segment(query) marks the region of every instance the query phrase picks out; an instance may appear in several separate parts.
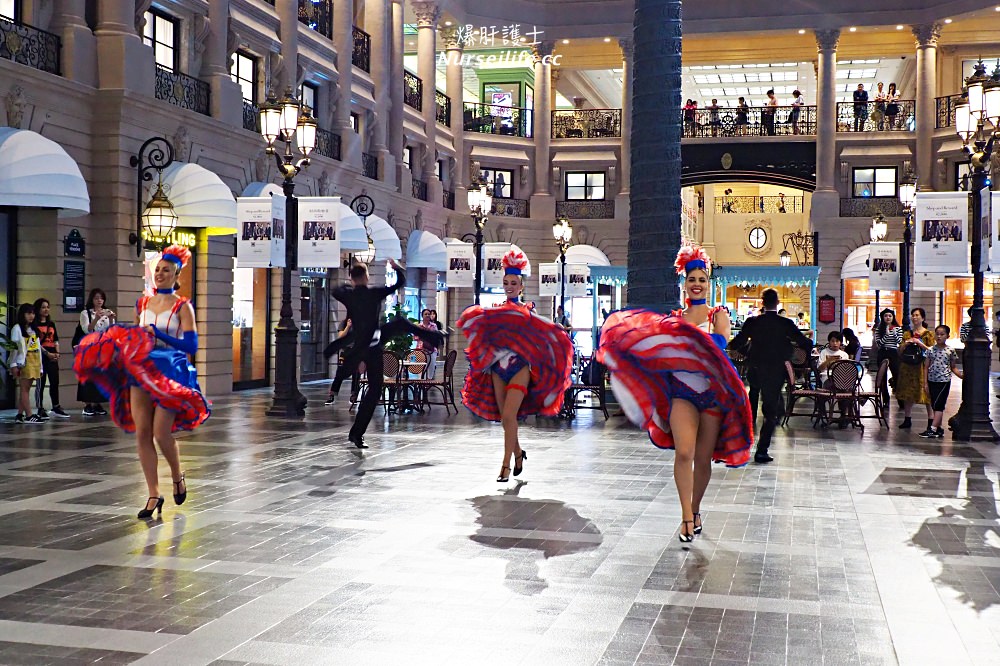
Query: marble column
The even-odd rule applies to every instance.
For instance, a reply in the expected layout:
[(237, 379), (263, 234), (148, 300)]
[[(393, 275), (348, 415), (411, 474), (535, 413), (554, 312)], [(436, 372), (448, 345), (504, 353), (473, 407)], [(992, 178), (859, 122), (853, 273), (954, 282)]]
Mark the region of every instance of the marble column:
[(287, 88), (291, 87), (297, 96), (296, 78), (298, 55), (298, 7), (297, 0), (276, 0), (275, 6), (280, 21), (278, 34), (280, 43), (280, 53), (278, 58), (273, 59), (269, 66), (269, 91), (279, 99), (283, 96)]
[(404, 133), (403, 75), (404, 69), (404, 31), (405, 9), (403, 0), (392, 0), (390, 60), (389, 78), (391, 82), (389, 89), (389, 123), (388, 127), (389, 153), (395, 161), (396, 169), (394, 182), (401, 192), (410, 193), (410, 171), (402, 161), (402, 157), (405, 140)]
[(60, 35), (62, 44), (61, 59), (62, 75), (68, 79), (93, 87), (97, 85), (96, 39), (85, 19), (86, 0), (63, 0), (55, 5), (54, 14), (50, 27), (50, 31)]
[[(534, 196), (551, 196), (550, 188), (551, 178), (551, 148), (552, 69), (550, 60), (554, 49), (554, 42), (542, 42), (534, 46), (535, 57), (534, 66), (535, 95), (534, 130), (535, 158), (534, 162), (535, 174), (535, 185)], [(554, 217), (554, 203), (553, 201), (551, 215), (542, 214), (543, 217)], [(533, 200), (531, 211), (535, 212), (536, 208)]]
[(814, 230), (820, 220), (839, 217), (839, 195), (836, 188), (835, 174), (837, 121), (836, 104), (836, 71), (837, 51), (841, 31), (837, 29), (815, 31), (818, 55), (816, 166), (816, 189), (812, 198), (810, 213), (810, 222)]
[(353, 67), (352, 63), (353, 45), (353, 20), (354, 4), (353, 0), (338, 0), (334, 4), (333, 29), (333, 40), (335, 49), (337, 53), (336, 60), (338, 76), (338, 102), (335, 109), (333, 122), (335, 131), (341, 134), (345, 142), (349, 137), (345, 134), (354, 134), (351, 124), (351, 95), (353, 80)]
[(618, 40), (623, 54), (622, 63), (621, 134), (620, 172), (619, 176), (621, 187), (616, 199), (616, 206), (615, 217), (619, 219), (627, 218), (631, 171), (631, 138), (632, 72), (634, 53), (634, 44), (632, 39), (627, 38)]
[(232, 80), (230, 73), (228, 48), (229, 34), (230, 0), (210, 0), (208, 18), (210, 32), (207, 38), (202, 66), (202, 75), (211, 87), (211, 113), (213, 117), (233, 126), (242, 127), (242, 92), (240, 86)]
[(365, 28), (371, 37), (370, 72), (374, 85), (375, 111), (374, 127), (371, 135), (373, 145), (367, 149), (378, 157), (380, 170), (384, 177), (392, 182), (395, 171), (395, 160), (389, 151), (387, 144), (388, 126), (390, 121), (391, 89), (394, 83), (390, 66), (391, 34), (391, 0), (364, 0)]
[(464, 121), (463, 76), (463, 45), (459, 39), (457, 27), (450, 27), (442, 31), (447, 62), (446, 71), (446, 93), (451, 102), (450, 124), (456, 161), (453, 180), (451, 184), (456, 198), (456, 209), (465, 204), (467, 170), (465, 157), (463, 125)]
[[(423, 83), (421, 113), (423, 119), (426, 138), (425, 150), (423, 155), (421, 180), (427, 183), (429, 201), (440, 201), (441, 184), (436, 175), (437, 152), (436, 147), (436, 103), (435, 99), (436, 85), (436, 31), (441, 12), (437, 2), (427, 1), (411, 2), (417, 21), (418, 76)], [(434, 191), (438, 191), (438, 196), (434, 198)]]
[(117, 0), (99, 0), (98, 11), (98, 24), (95, 34), (97, 45), (97, 78), (99, 87), (106, 89), (124, 89), (153, 97), (155, 86), (155, 61), (152, 49), (142, 43), (137, 26), (137, 17), (134, 3)]
[(942, 27), (941, 23), (922, 24), (911, 28), (916, 41), (917, 55), (916, 90), (915, 101), (916, 145), (916, 172), (921, 190), (933, 190), (935, 182), (933, 171), (934, 157), (932, 150), (932, 142), (935, 125), (935, 112), (937, 45)]

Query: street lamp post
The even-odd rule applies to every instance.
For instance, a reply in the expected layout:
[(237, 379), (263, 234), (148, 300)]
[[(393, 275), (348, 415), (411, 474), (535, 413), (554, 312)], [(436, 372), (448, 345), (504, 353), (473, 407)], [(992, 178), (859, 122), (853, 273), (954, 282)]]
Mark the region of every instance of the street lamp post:
[[(870, 231), (870, 239), (871, 243), (881, 242), (885, 239), (888, 230), (888, 226), (882, 213), (878, 211), (872, 220), (872, 225)], [(875, 296), (875, 310), (876, 316), (875, 320), (877, 324), (879, 318), (880, 304), (880, 289), (874, 290)]]
[(491, 212), (493, 198), (488, 184), (477, 180), (470, 184), (468, 191), (468, 203), (472, 219), (476, 230), (474, 234), (469, 233), (462, 236), (461, 240), (465, 242), (473, 242), (475, 267), (474, 280), (474, 288), (475, 292), (474, 301), (476, 305), (480, 305), (480, 293), (482, 289), (482, 276), (481, 255), (484, 242), (483, 231), (488, 220), (488, 216)]
[[(162, 172), (174, 162), (174, 150), (170, 142), (162, 137), (152, 137), (143, 143), (138, 153), (130, 158), (130, 165), (137, 170), (136, 225), (136, 231), (129, 234), (129, 241), (136, 246), (137, 258), (142, 259), (146, 240), (154, 244), (166, 237), (175, 229), (178, 218), (163, 188)], [(143, 208), (143, 183), (153, 181), (153, 171), (157, 173), (158, 180), (156, 188), (147, 204)]]
[(963, 357), (962, 403), (954, 423), (953, 438), (957, 440), (996, 441), (1000, 438), (992, 426), (989, 411), (990, 340), (987, 333), (983, 303), (984, 279), (981, 263), (983, 248), (982, 237), (983, 190), (989, 187), (990, 159), (1000, 123), (1000, 62), (991, 77), (987, 77), (984, 62), (979, 61), (972, 76), (965, 81), (967, 100), (956, 106), (956, 129), (969, 156), (972, 205), (971, 258), (974, 284), (973, 303), (969, 311), (971, 327)]
[(899, 198), (904, 210), (903, 249), (900, 260), (900, 289), (902, 293), (903, 302), (902, 307), (903, 311), (902, 315), (904, 331), (909, 329), (910, 311), (911, 264), (910, 259), (913, 244), (912, 235), (912, 218), (917, 188), (917, 181), (909, 174), (899, 186)]
[(560, 296), (560, 306), (563, 311), (563, 316), (565, 316), (565, 297), (566, 275), (566, 253), (571, 244), (573, 230), (569, 222), (565, 218), (561, 218), (553, 224), (553, 235), (560, 252), (561, 273)]
[[(304, 416), (307, 400), (297, 387), (297, 357), (298, 333), (291, 301), (292, 273), (297, 267), (298, 212), (297, 199), (294, 195), (294, 177), (311, 163), (309, 156), (315, 147), (317, 124), (310, 114), (310, 108), (301, 106), (290, 86), (280, 101), (271, 97), (260, 107), (260, 128), (267, 144), (266, 152), (274, 156), (277, 166), (283, 177), (283, 193), (286, 198), (285, 263), (282, 275), (282, 297), (279, 321), (275, 329), (275, 379), (273, 405), (266, 413), (270, 416), (299, 417)], [(292, 148), (293, 140), (302, 157), (297, 160)], [(276, 145), (279, 140), (284, 144), (284, 150), (280, 152)]]

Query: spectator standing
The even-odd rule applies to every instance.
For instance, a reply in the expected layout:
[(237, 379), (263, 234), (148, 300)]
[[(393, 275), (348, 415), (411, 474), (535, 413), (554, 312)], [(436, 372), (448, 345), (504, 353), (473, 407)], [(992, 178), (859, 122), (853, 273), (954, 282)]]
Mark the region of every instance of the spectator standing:
[(737, 133), (741, 135), (747, 134), (749, 122), (749, 115), (750, 107), (744, 97), (739, 97), (736, 112), (736, 117)]
[(59, 370), (59, 338), (56, 326), (50, 315), (50, 302), (44, 298), (38, 298), (34, 304), (36, 314), (35, 327), (39, 335), (42, 353), (42, 373), (36, 385), (36, 401), (37, 415), (43, 419), (48, 419), (48, 413), (43, 407), (44, 389), (47, 381), (49, 385), (49, 393), (52, 407), (51, 414), (61, 418), (69, 418), (68, 414), (62, 409), (59, 396), (60, 381)]
[(888, 361), (888, 386), (878, 387), (883, 396), (883, 406), (887, 408), (889, 400), (889, 387), (896, 388), (899, 371), (899, 362), (898, 349), (902, 341), (902, 329), (896, 319), (895, 313), (890, 309), (885, 309), (880, 313), (879, 320), (874, 329), (873, 341), (876, 354), (876, 359), (879, 366), (884, 361)]
[[(105, 292), (99, 288), (93, 288), (90, 293), (84, 310), (80, 315), (80, 325), (81, 337), (93, 332), (103, 332), (116, 323), (116, 314), (112, 310), (105, 308), (107, 298)], [(106, 398), (93, 382), (86, 382), (78, 385), (77, 400), (86, 403), (83, 412), (83, 416), (108, 415), (102, 404)]]
[(11, 372), (17, 381), (18, 387), (17, 413), (14, 420), (14, 424), (40, 424), (45, 421), (36, 414), (31, 414), (30, 397), (30, 390), (35, 381), (40, 378), (42, 370), (41, 349), (39, 336), (35, 324), (35, 309), (31, 303), (23, 303), (18, 307), (17, 320), (10, 334), (11, 343), (16, 346), (11, 355)]
[(896, 123), (896, 119), (900, 111), (899, 103), (899, 95), (895, 81), (891, 82), (885, 97), (885, 102), (886, 106), (885, 110), (886, 120), (885, 126), (886, 130), (891, 131), (895, 128)]
[(805, 106), (805, 99), (800, 90), (797, 89), (792, 92), (793, 98), (791, 116), (791, 121), (793, 134), (797, 135), (801, 133), (799, 126), (800, 115), (803, 107)]
[(864, 89), (864, 85), (859, 83), (857, 89), (853, 92), (854, 108), (854, 131), (859, 132), (863, 131), (868, 117), (868, 92)]
[(931, 400), (932, 422), (925, 431), (918, 435), (924, 438), (943, 438), (944, 432), (942, 426), (943, 416), (950, 390), (952, 374), (960, 378), (964, 377), (963, 372), (957, 369), (957, 355), (954, 350), (947, 346), (947, 340), (950, 334), (950, 328), (944, 324), (935, 328), (935, 340), (936, 344), (926, 351), (925, 374), (925, 388)]
[(775, 136), (775, 120), (776, 110), (778, 103), (773, 89), (768, 89), (767, 94), (768, 100), (762, 112), (762, 119), (764, 134), (768, 136)]
[(718, 136), (718, 129), (721, 124), (719, 111), (718, 100), (713, 98), (710, 105), (708, 106), (712, 137)]
[(884, 129), (886, 110), (886, 103), (887, 95), (885, 91), (883, 82), (878, 82), (875, 94), (875, 109), (873, 112), (873, 118), (876, 122), (877, 128), (880, 132)]
[(919, 356), (906, 348), (916, 346), (925, 351), (935, 344), (935, 335), (925, 327), (926, 314), (924, 308), (914, 308), (910, 314), (912, 331), (904, 331), (900, 352), (901, 357), (900, 374), (897, 390), (897, 398), (903, 401), (904, 419), (899, 428), (908, 430), (911, 426), (911, 414), (914, 404), (925, 405), (928, 419), (928, 430), (932, 424), (932, 414), (929, 396), (925, 388), (926, 357), (920, 358), (914, 363), (906, 361), (911, 355), (916, 360)]
[[(436, 363), (438, 356), (438, 348), (428, 341), (418, 338), (417, 343), (417, 349), (422, 350), (428, 353), (428, 362), (426, 374), (427, 378), (434, 379), (436, 371)], [(437, 325), (432, 319), (432, 311), (429, 309), (424, 309), (421, 314), (422, 319), (418, 326), (425, 329), (436, 332), (440, 332)]]

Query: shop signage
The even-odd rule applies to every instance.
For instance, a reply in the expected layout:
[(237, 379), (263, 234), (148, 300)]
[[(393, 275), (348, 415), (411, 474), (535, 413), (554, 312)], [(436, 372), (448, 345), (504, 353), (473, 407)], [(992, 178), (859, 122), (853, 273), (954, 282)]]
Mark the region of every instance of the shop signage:
[(338, 268), (341, 264), (339, 232), (339, 210), (340, 197), (300, 197), (297, 202), (299, 236), (298, 241), (298, 258), (300, 263), (318, 267)]
[[(162, 239), (158, 240), (154, 243), (157, 247), (161, 246), (166, 247), (172, 245), (179, 245), (191, 249), (195, 249), (197, 244), (197, 237), (195, 232), (176, 229)], [(145, 242), (149, 243), (148, 233), (144, 229), (142, 233)]]
[(74, 228), (69, 233), (64, 239), (64, 256), (71, 257), (85, 257), (85, 241), (79, 230)]
[(900, 243), (873, 242), (869, 246), (870, 253), (869, 260), (869, 290), (887, 290), (898, 291), (900, 287), (900, 275), (899, 271), (900, 253)]
[(474, 287), (474, 248), (472, 244), (456, 240), (447, 243), (447, 260), (448, 264), (447, 283), (447, 288), (465, 288)]
[(565, 296), (568, 298), (587, 296), (590, 271), (589, 266), (585, 264), (567, 264), (564, 278), (566, 283), (565, 290)]
[(286, 200), (284, 196), (274, 195), (269, 197), (240, 197), (237, 201), (237, 267), (285, 267), (285, 217)]
[(836, 302), (835, 298), (829, 295), (824, 295), (818, 299), (818, 319), (821, 324), (831, 324), (835, 322), (837, 313)]
[(483, 279), (482, 286), (485, 288), (502, 288), (502, 283), (504, 272), (502, 265), (502, 258), (511, 248), (511, 243), (486, 243), (483, 247)]
[(912, 291), (924, 291), (939, 292), (944, 291), (946, 274), (944, 273), (937, 273), (915, 272), (913, 275), (913, 281), (911, 287)]
[(84, 309), (85, 301), (85, 261), (65, 260), (63, 267), (63, 311), (71, 313), (80, 312)]
[(916, 196), (914, 269), (921, 272), (955, 274), (970, 272), (970, 247), (969, 240), (970, 198), (967, 192), (919, 192)]
[(559, 281), (560, 267), (559, 263), (541, 263), (538, 265), (539, 279), (539, 298), (551, 297), (559, 296)]

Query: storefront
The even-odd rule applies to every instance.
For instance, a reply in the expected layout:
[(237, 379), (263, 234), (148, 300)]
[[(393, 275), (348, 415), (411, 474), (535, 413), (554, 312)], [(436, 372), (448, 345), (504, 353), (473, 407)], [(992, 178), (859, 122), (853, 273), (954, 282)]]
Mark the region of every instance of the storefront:
[[(593, 266), (589, 269), (592, 284), (590, 317), (592, 324), (589, 333), (589, 340), (579, 340), (581, 346), (590, 346), (590, 354), (599, 339), (599, 331), (608, 315), (612, 312), (622, 308), (624, 295), (627, 286), (628, 270), (627, 266)], [(584, 355), (588, 355), (587, 351), (580, 350)]]
[[(746, 315), (760, 307), (760, 297), (765, 289), (772, 288), (779, 292), (779, 299), (784, 292), (787, 301), (783, 299), (782, 304), (789, 317), (797, 317), (799, 312), (803, 312), (814, 340), (819, 323), (817, 313), (817, 288), (820, 266), (727, 266), (718, 268), (713, 275), (712, 305), (725, 305), (732, 314), (735, 332)], [(794, 291), (794, 302), (791, 295)]]
[(239, 268), (234, 257), (232, 337), (233, 379), (233, 390), (239, 390), (270, 385), (271, 337), (272, 326), (271, 313), (271, 291), (270, 268)]
[[(953, 337), (957, 338), (961, 324), (969, 319), (968, 310), (973, 304), (973, 277), (946, 277), (944, 282), (942, 323), (950, 327)], [(984, 281), (983, 298), (987, 330), (992, 330), (994, 317), (993, 298), (994, 285), (988, 281)]]
[(302, 267), (300, 271), (300, 297), (299, 320), (301, 351), (301, 381), (312, 381), (328, 378), (328, 363), (323, 354), (323, 350), (330, 339), (330, 303), (328, 271), (324, 268), (314, 268)]
[(845, 259), (841, 274), (843, 310), (841, 314), (842, 327), (854, 329), (864, 347), (872, 343), (872, 329), (878, 317), (878, 313), (887, 308), (893, 310), (902, 321), (902, 292), (895, 290), (872, 290), (869, 285), (869, 246), (865, 245), (856, 249)]

